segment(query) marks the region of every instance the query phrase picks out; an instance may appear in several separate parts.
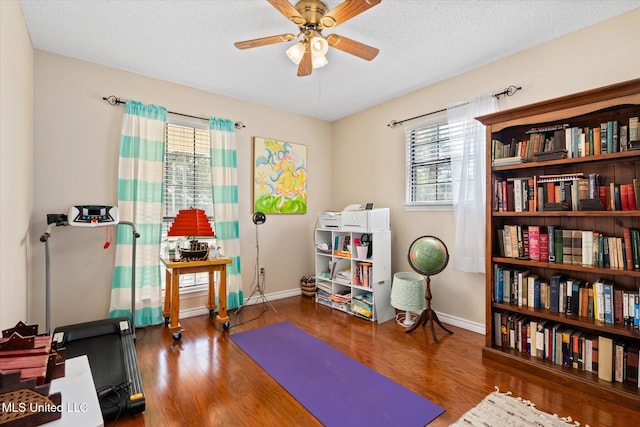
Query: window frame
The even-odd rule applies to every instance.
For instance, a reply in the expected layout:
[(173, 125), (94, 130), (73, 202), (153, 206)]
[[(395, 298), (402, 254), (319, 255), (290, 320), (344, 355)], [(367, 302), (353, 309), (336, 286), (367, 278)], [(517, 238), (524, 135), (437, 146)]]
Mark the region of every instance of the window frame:
[[(163, 168), (163, 195), (162, 210), (163, 214), (162, 221), (162, 234), (161, 238), (162, 244), (161, 253), (165, 254), (164, 245), (171, 241), (176, 242), (179, 238), (165, 236), (169, 227), (175, 217), (165, 216), (166, 212), (166, 190), (166, 175), (168, 155), (168, 129), (169, 125), (185, 127), (206, 131), (208, 136), (208, 142), (210, 138), (210, 132), (208, 124), (199, 122), (169, 118), (167, 122), (167, 129), (165, 132), (165, 162)], [(208, 273), (195, 273), (191, 274), (184, 274), (180, 276), (180, 295), (184, 295), (188, 294), (192, 297), (197, 297), (201, 295), (207, 295), (208, 291)], [(166, 275), (162, 275), (161, 283), (162, 291), (166, 292)], [(215, 223), (213, 215), (213, 206), (211, 206), (211, 211), (212, 215), (208, 217), (213, 227)], [(212, 239), (200, 238), (200, 241), (215, 241), (215, 238)], [(196, 282), (192, 284), (181, 285), (186, 281)]]
[[(453, 211), (454, 196), (452, 187), (451, 200), (434, 200), (412, 201), (410, 195), (416, 190), (413, 186), (412, 172), (415, 166), (412, 162), (412, 154), (413, 146), (410, 136), (411, 132), (436, 126), (449, 125), (446, 114), (441, 114), (430, 119), (405, 128), (405, 198), (404, 207), (406, 211)], [(452, 158), (451, 153), (451, 146), (452, 140), (447, 139), (449, 146), (450, 155), (447, 161), (451, 167)], [(450, 183), (453, 187), (453, 180), (451, 177)]]

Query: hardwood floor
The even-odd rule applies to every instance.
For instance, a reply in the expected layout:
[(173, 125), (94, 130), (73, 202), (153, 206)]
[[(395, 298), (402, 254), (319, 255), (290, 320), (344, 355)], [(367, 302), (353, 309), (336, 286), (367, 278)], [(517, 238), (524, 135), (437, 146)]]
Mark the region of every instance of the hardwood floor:
[(146, 401), (146, 410), (143, 414), (125, 415), (106, 426), (321, 426), (319, 422), (237, 346), (228, 335), (286, 320), (382, 374), (392, 379), (446, 409), (430, 426), (447, 426), (478, 403), (496, 387), (532, 401), (538, 409), (564, 416), (570, 416), (584, 426), (622, 426), (637, 425), (640, 418), (640, 407), (635, 411), (533, 376), (524, 372), (514, 373), (502, 370), (494, 362), (483, 362), (481, 352), (484, 336), (451, 326), (452, 336), (436, 327), (439, 344), (434, 343), (429, 328), (420, 327), (408, 335), (394, 320), (381, 324), (374, 324), (316, 304), (307, 297), (293, 297), (272, 302), (277, 312), (263, 304), (244, 307), (237, 315), (231, 310), (231, 331), (218, 332), (208, 315), (180, 320), (185, 331), (181, 342), (174, 342), (168, 328), (157, 326), (138, 329), (136, 346)]

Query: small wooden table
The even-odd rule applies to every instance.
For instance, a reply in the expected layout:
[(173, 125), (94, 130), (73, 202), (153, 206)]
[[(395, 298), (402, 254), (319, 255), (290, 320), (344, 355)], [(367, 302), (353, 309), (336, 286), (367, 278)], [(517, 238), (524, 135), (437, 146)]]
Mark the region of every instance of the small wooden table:
[[(208, 272), (208, 298), (206, 307), (209, 311), (210, 316), (213, 316), (215, 309), (218, 308), (218, 313), (216, 317), (216, 328), (226, 330), (229, 326), (229, 319), (226, 308), (226, 266), (232, 262), (229, 258), (210, 259), (201, 261), (174, 261), (161, 257), (160, 259), (166, 270), (166, 287), (163, 314), (166, 323), (170, 318), (168, 324), (169, 328), (176, 340), (181, 339), (182, 331), (179, 320), (179, 278), (181, 274)], [(214, 275), (216, 271), (219, 272), (219, 307), (216, 306), (215, 299), (215, 286)]]

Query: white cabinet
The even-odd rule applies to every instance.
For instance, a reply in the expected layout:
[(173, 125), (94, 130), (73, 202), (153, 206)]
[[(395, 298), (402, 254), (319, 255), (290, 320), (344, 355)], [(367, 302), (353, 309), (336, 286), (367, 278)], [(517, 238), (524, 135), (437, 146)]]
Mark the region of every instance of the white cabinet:
[[(388, 220), (385, 231), (371, 231), (370, 225), (371, 211), (359, 211), (354, 217), (360, 220), (358, 227), (366, 231), (353, 231), (353, 226), (343, 226), (339, 229), (331, 228), (317, 228), (315, 232), (316, 297), (316, 302), (371, 321), (384, 322), (395, 317), (395, 310), (390, 304), (391, 280), (391, 263), (390, 242), (391, 234), (388, 228)], [(350, 211), (349, 215), (354, 216), (354, 212)], [(385, 210), (388, 218), (388, 210)]]

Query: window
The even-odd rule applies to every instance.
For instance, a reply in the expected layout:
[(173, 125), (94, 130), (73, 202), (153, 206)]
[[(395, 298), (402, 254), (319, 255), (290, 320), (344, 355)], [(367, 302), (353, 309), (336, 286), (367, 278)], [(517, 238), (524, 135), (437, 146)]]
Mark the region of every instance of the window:
[[(207, 127), (200, 128), (171, 123), (166, 125), (165, 146), (164, 196), (163, 217), (163, 243), (177, 238), (167, 238), (167, 232), (180, 209), (197, 208), (205, 211), (212, 225), (214, 224), (211, 182), (209, 131)], [(208, 273), (198, 273), (191, 275), (181, 275), (180, 290), (199, 288), (208, 284)]]
[(462, 126), (450, 125), (444, 117), (406, 130), (406, 206), (423, 206), (434, 207), (443, 206), (450, 207), (453, 201), (452, 188), (451, 161), (452, 144), (460, 142)]

